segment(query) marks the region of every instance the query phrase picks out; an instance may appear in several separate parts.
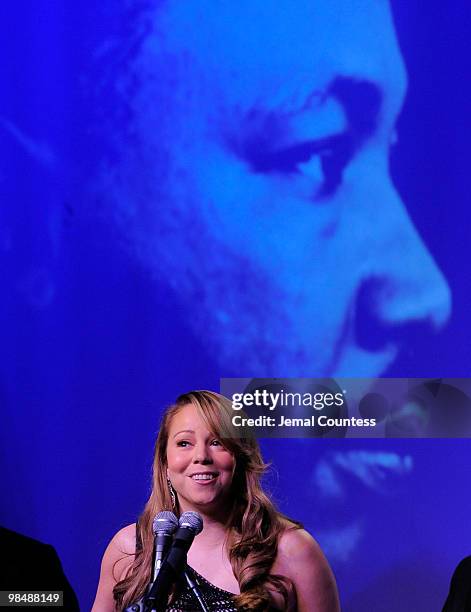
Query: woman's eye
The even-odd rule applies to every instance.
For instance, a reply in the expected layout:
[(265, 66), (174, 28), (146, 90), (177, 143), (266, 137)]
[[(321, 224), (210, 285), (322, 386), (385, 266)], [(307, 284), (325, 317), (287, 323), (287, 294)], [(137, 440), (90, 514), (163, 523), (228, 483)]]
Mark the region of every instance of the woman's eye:
[(177, 446), (179, 447), (183, 447), (184, 448), (190, 445), (189, 441), (185, 440), (181, 440), (177, 442)]
[(216, 439), (211, 442), (211, 445), (216, 446), (222, 446), (221, 442), (218, 440)]

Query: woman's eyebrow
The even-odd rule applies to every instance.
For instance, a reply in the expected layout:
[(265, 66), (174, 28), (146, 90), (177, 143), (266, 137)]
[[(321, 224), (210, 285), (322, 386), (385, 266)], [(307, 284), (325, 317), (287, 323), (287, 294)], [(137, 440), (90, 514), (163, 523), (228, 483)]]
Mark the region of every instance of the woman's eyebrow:
[(190, 433), (194, 434), (196, 432), (193, 430), (189, 429), (185, 429), (177, 432), (173, 435), (173, 439), (174, 438), (180, 434), (183, 433)]

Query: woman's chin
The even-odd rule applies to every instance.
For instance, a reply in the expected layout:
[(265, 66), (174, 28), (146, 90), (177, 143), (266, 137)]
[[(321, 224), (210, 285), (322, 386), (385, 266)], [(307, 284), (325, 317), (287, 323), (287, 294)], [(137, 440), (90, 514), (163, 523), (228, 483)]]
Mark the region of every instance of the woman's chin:
[(190, 497), (184, 499), (180, 498), (180, 507), (182, 512), (187, 511), (194, 511), (208, 514), (209, 513), (213, 514), (225, 511), (227, 505), (220, 495), (215, 494), (211, 495), (207, 494), (201, 494), (199, 495), (193, 495)]

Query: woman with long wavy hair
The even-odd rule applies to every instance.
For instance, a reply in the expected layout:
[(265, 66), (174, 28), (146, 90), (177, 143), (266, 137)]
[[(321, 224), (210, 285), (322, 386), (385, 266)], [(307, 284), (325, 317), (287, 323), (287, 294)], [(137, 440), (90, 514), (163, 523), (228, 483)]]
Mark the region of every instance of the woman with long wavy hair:
[[(155, 515), (163, 510), (172, 510), (177, 516), (186, 511), (196, 511), (202, 516), (204, 528), (194, 541), (188, 553), (188, 571), (199, 586), (209, 610), (225, 612), (283, 610), (303, 612), (338, 612), (339, 606), (335, 581), (329, 566), (318, 545), (300, 525), (279, 513), (261, 487), (260, 478), (266, 468), (255, 438), (238, 438), (231, 423), (232, 409), (230, 402), (224, 397), (210, 391), (195, 391), (181, 395), (163, 416), (155, 450), (152, 493), (137, 524), (127, 526), (113, 537), (104, 555), (93, 612), (111, 612), (125, 609), (144, 595), (151, 578), (154, 539), (152, 526)], [(167, 607), (168, 612), (187, 612), (200, 610), (186, 583), (175, 585)]]

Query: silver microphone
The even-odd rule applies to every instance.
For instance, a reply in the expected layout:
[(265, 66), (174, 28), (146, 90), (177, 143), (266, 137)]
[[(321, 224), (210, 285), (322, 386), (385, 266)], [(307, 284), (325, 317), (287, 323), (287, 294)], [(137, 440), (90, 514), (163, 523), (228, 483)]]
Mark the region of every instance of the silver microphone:
[(155, 541), (155, 554), (153, 574), (153, 581), (155, 581), (172, 541), (173, 534), (177, 529), (179, 524), (175, 515), (169, 511), (161, 511), (155, 516), (153, 523), (153, 530)]

